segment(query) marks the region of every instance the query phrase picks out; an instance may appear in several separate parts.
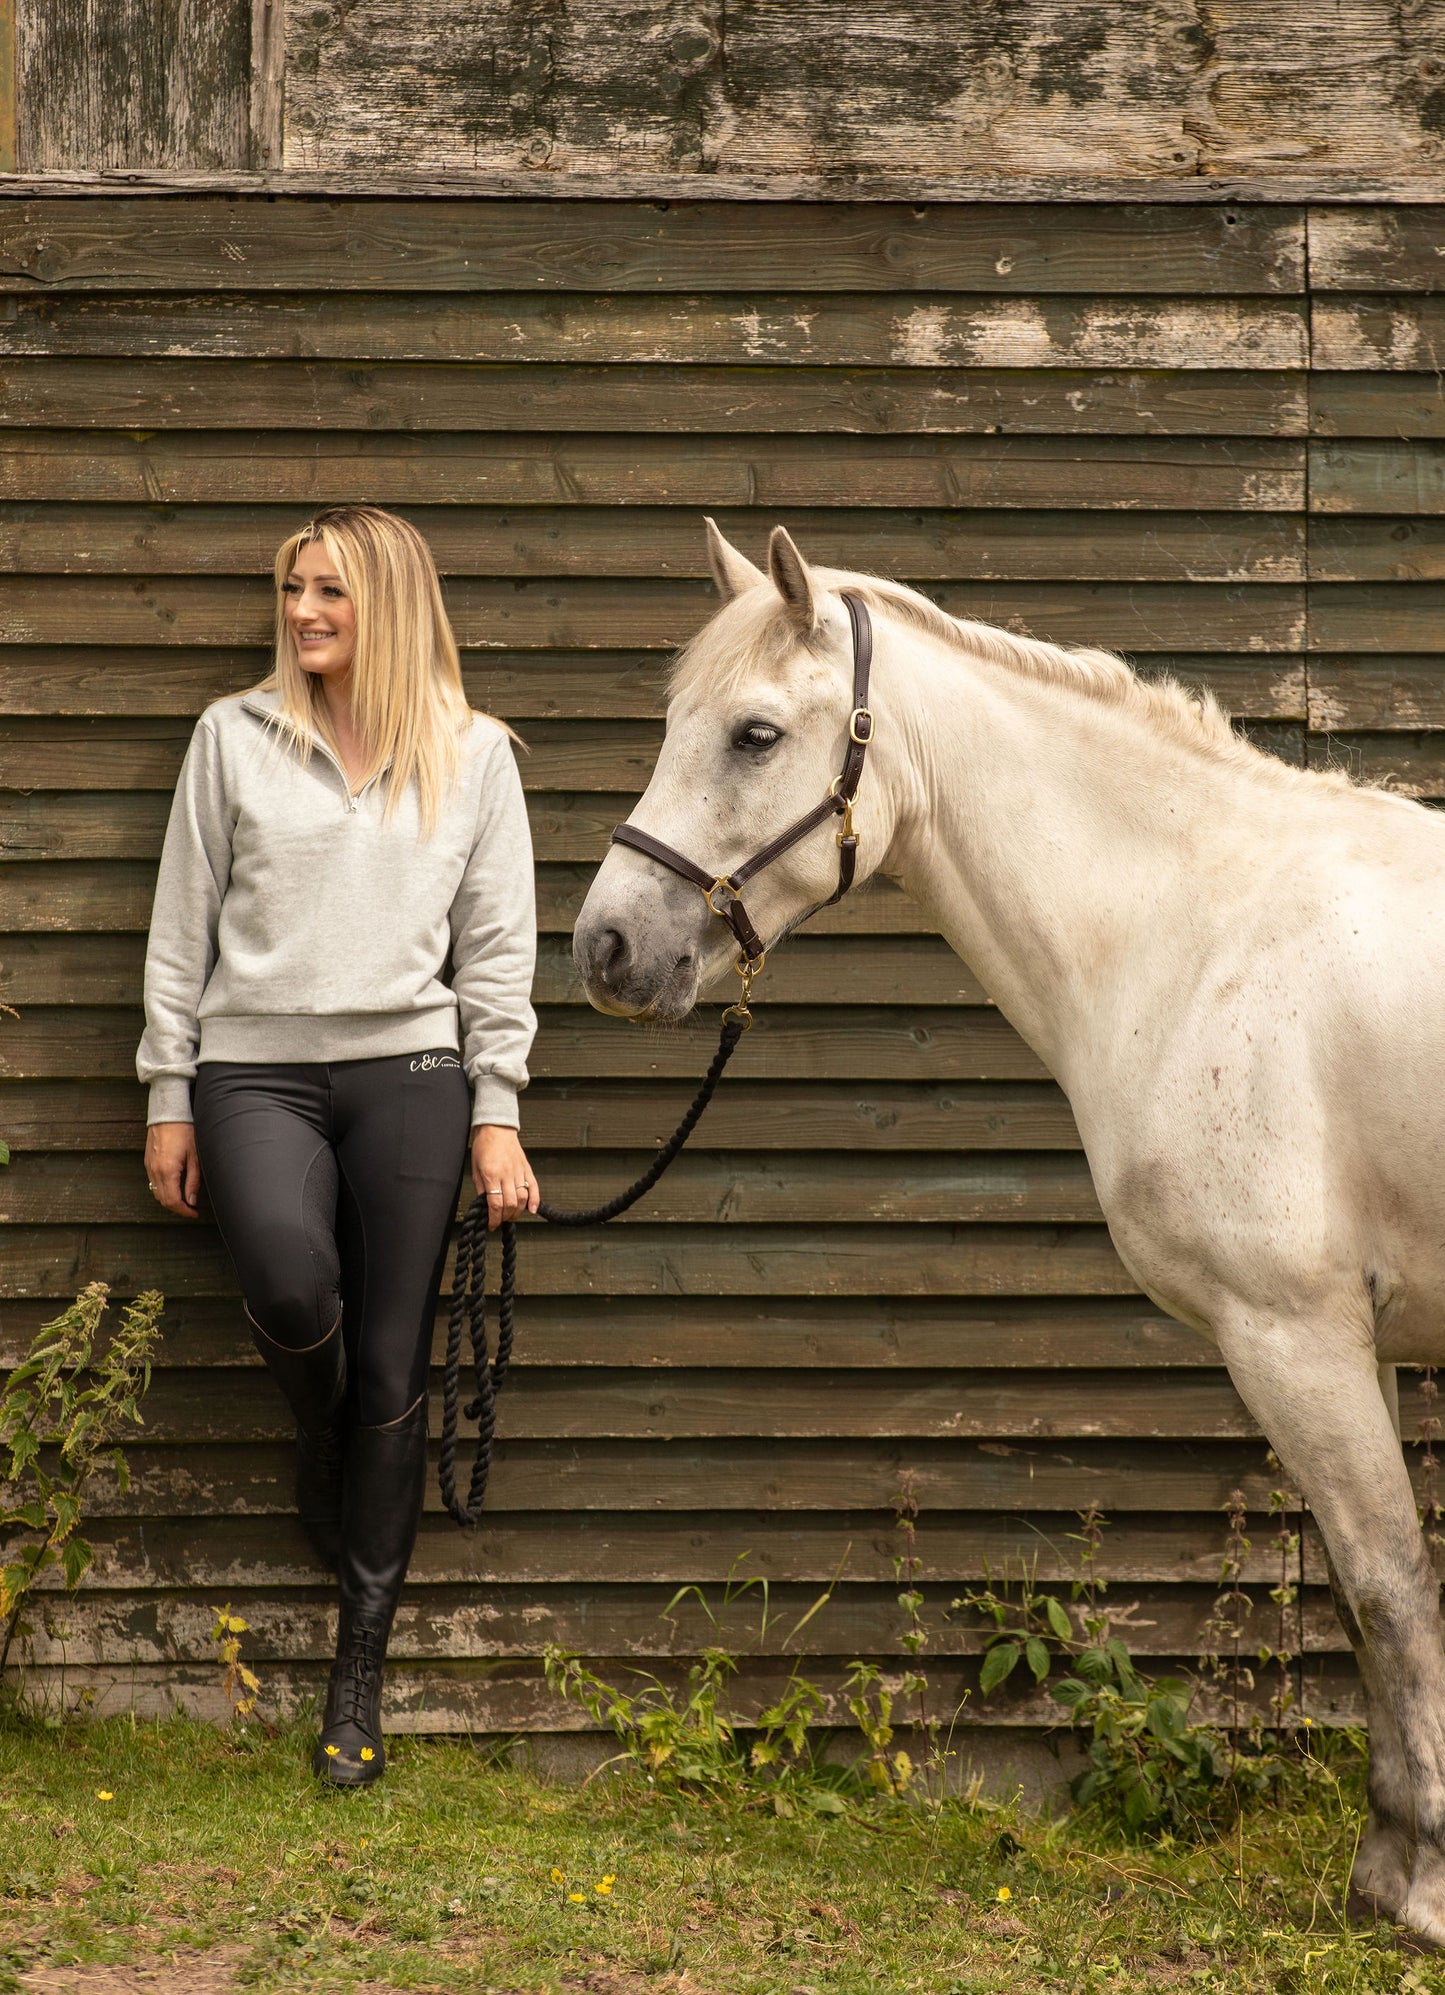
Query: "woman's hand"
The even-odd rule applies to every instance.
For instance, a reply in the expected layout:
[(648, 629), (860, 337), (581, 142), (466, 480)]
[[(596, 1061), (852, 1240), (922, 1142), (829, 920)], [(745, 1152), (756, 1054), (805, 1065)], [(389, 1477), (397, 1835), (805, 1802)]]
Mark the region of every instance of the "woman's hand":
[(147, 1130), (144, 1157), (148, 1187), (164, 1209), (183, 1217), (197, 1218), (201, 1175), (193, 1125), (189, 1122), (152, 1123)]
[(471, 1153), (472, 1176), (477, 1195), (486, 1200), (489, 1230), (495, 1230), (502, 1222), (516, 1220), (523, 1212), (536, 1213), (541, 1197), (516, 1130), (506, 1126), (479, 1124), (473, 1131)]

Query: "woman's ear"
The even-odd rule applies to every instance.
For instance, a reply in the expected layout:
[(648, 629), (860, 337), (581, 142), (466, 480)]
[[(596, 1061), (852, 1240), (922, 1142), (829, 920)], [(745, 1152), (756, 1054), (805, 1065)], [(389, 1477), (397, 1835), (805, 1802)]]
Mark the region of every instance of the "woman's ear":
[(810, 634), (817, 624), (814, 592), (808, 567), (785, 529), (777, 525), (769, 539), (769, 572), (793, 622), (804, 635)]
[(709, 562), (714, 580), (724, 603), (764, 581), (763, 572), (727, 541), (712, 518), (705, 516)]

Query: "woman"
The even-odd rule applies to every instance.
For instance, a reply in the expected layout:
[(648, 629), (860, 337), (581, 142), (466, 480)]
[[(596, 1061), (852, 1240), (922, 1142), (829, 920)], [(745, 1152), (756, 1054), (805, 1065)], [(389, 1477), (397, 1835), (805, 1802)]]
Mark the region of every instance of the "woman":
[(430, 550), (411, 526), (376, 507), (328, 508), (279, 549), (275, 669), (256, 689), (212, 704), (201, 716), (184, 760), (162, 853), (145, 969), (145, 1026), (136, 1069), (150, 1090), (145, 1161), (150, 1190), (167, 1210), (194, 1219), (202, 1181), (235, 1266), (254, 1340), (297, 1419), (297, 1509), (317, 1553), (340, 1576), (339, 1634), (314, 1769), (331, 1784), (364, 1785), (384, 1771), (380, 1702), (383, 1656), (422, 1510), (427, 1458), (427, 1377), (436, 1300), (466, 1157), (493, 1227), (537, 1206), (540, 1194), (517, 1135), (517, 1099), (536, 1022), (529, 997), (536, 952), (529, 824), (507, 729), (469, 708)]

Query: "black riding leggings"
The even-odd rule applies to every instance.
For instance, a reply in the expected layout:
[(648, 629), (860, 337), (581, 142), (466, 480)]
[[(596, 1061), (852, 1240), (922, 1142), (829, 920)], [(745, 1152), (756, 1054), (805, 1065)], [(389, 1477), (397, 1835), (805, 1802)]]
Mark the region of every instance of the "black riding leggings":
[(401, 1417), (425, 1389), (435, 1308), (468, 1149), (471, 1090), (455, 1050), (316, 1064), (202, 1063), (192, 1089), (195, 1136), (205, 1186), (250, 1314), (268, 1338), (297, 1352), (324, 1340), (341, 1313), (351, 1416), (359, 1425), (383, 1425)]

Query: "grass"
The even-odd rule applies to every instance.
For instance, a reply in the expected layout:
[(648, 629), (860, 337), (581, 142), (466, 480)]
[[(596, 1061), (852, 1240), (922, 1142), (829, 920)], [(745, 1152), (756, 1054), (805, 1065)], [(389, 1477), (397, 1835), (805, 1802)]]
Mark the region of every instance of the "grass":
[(1255, 1809), (1229, 1836), (1196, 1844), (1124, 1844), (1084, 1813), (1055, 1822), (1008, 1805), (947, 1803), (935, 1811), (884, 1800), (833, 1819), (781, 1820), (757, 1810), (668, 1797), (630, 1773), (579, 1789), (549, 1786), (460, 1742), (397, 1740), (387, 1780), (369, 1793), (320, 1792), (306, 1769), (308, 1733), (120, 1720), (54, 1730), (11, 1717), (0, 1724), (0, 1989), (36, 1970), (46, 1989), (99, 1987), (76, 1963), (138, 1963), (161, 1971), (149, 1988), (548, 1990), (847, 1995), (862, 1990), (991, 1995), (1000, 1990), (1397, 1991), (1445, 1991), (1445, 1967), (1396, 1951), (1390, 1933), (1345, 1930), (1337, 1915), (1357, 1827), (1360, 1756), (1347, 1739), (1327, 1744), (1280, 1805)]

